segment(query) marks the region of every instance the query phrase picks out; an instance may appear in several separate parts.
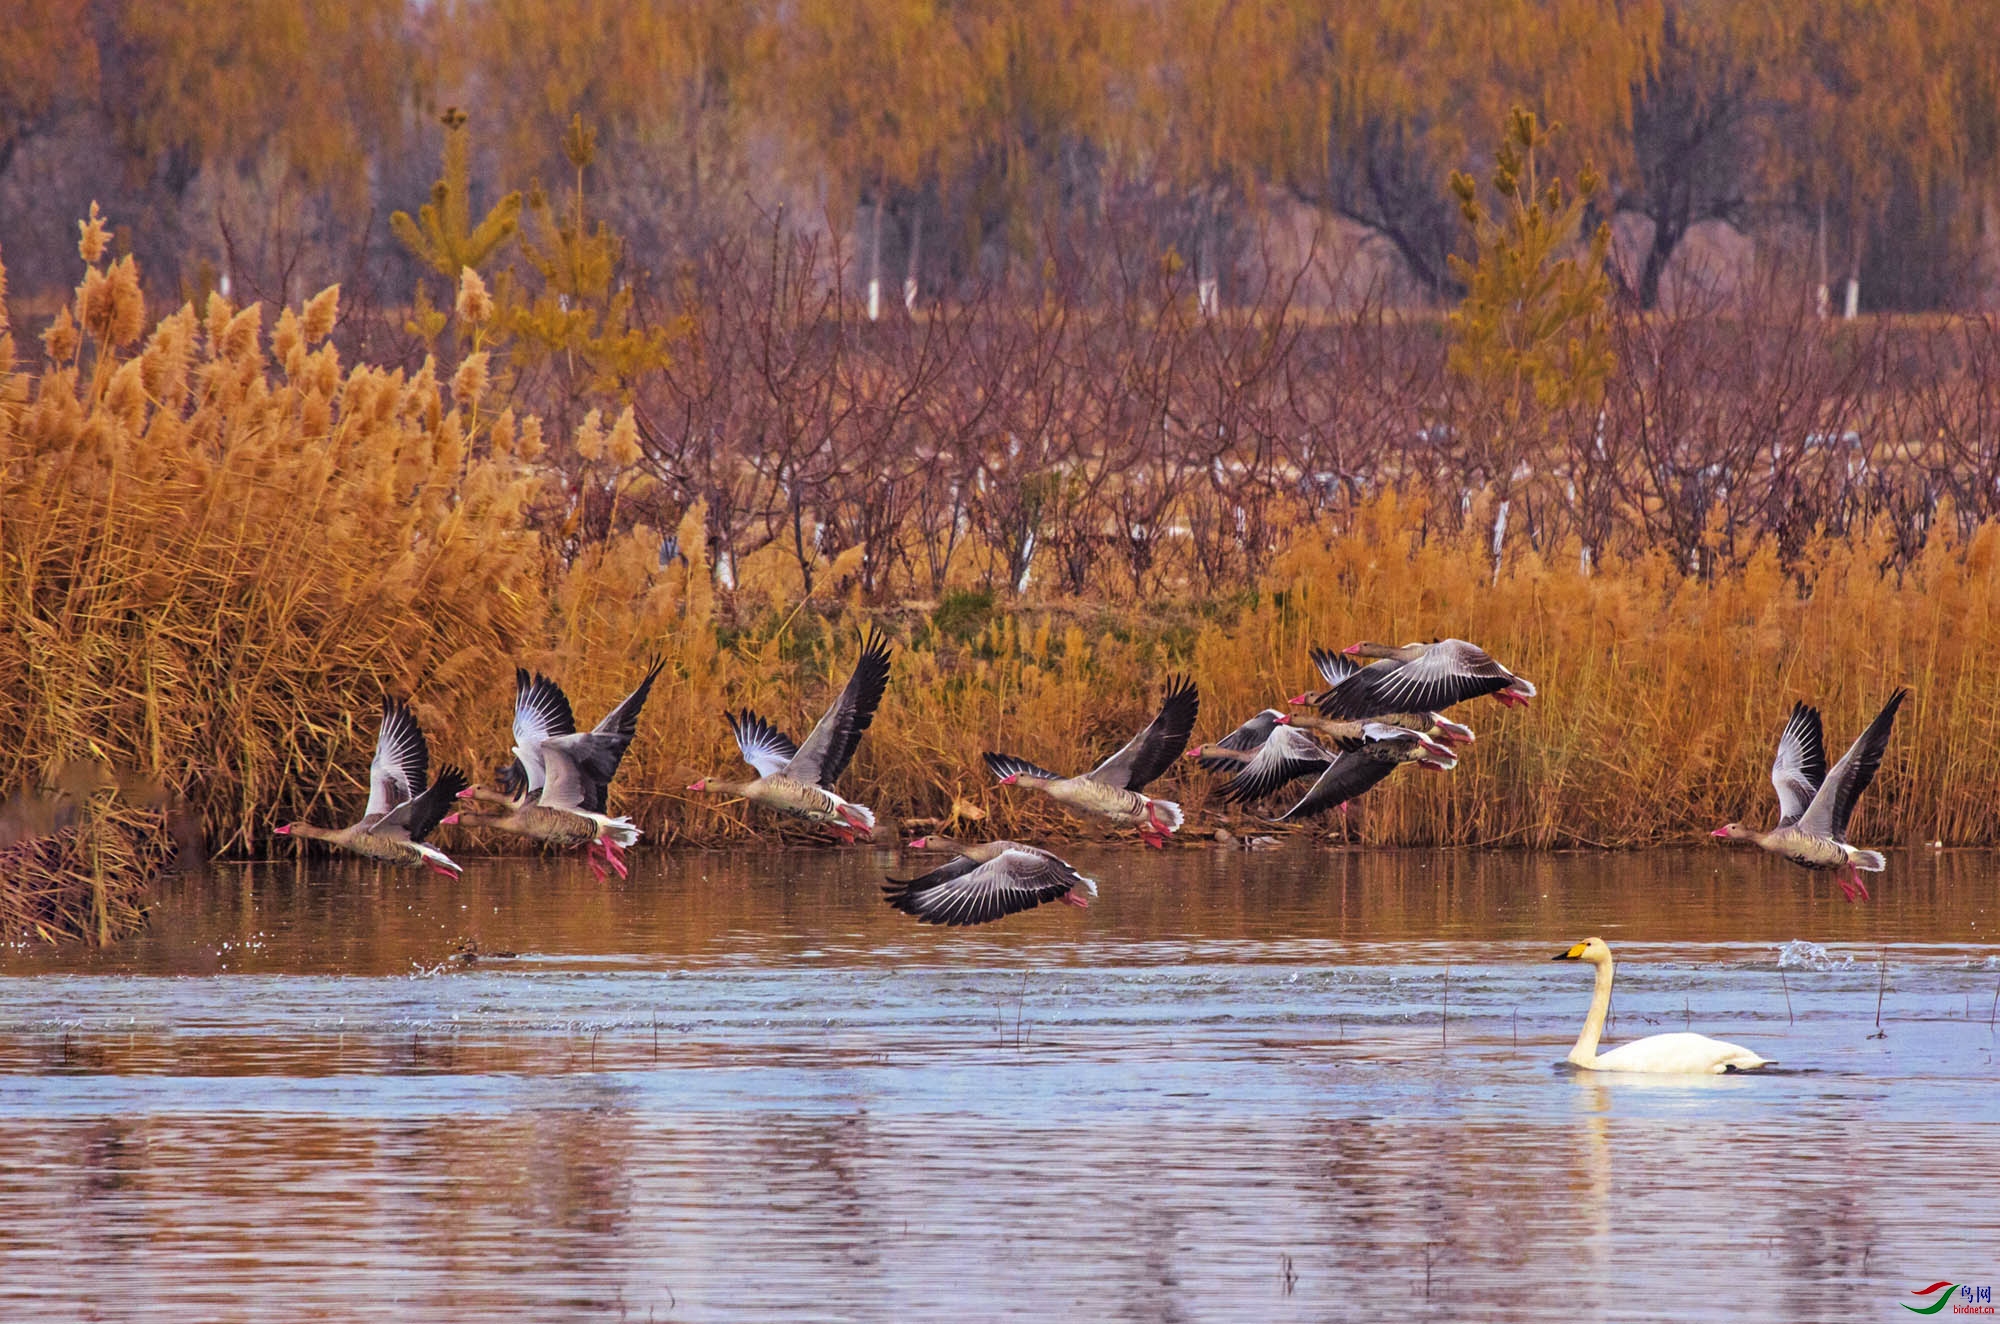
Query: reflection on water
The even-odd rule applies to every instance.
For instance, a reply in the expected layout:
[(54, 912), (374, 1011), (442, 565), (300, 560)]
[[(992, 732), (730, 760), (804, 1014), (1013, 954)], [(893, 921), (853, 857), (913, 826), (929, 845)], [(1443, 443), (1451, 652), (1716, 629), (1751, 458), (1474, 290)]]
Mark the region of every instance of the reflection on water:
[[(1105, 893), (1087, 913), (1053, 906), (974, 933), (920, 929), (876, 899), (885, 854), (637, 855), (631, 880), (598, 884), (580, 864), (476, 861), (458, 882), (322, 861), (227, 869), (177, 885), (142, 938), (105, 954), (1, 953), (0, 1148), (0, 1318), (519, 1320), (972, 1317), (1165, 1319), (1883, 1317), (1913, 1286), (1993, 1276), (2000, 1229), (1990, 1178), (2000, 1167), (1994, 859), (1969, 853), (1896, 857), (1873, 906), (1847, 907), (1831, 885), (1721, 850), (1638, 856), (1105, 850), (1075, 852)], [(1589, 974), (1546, 957), (1595, 932), (1622, 958), (1609, 1042), (1686, 1027), (1739, 1041), (1782, 1063), (1771, 1075), (1673, 1080), (1600, 1077), (1558, 1067), (1589, 1000)]]

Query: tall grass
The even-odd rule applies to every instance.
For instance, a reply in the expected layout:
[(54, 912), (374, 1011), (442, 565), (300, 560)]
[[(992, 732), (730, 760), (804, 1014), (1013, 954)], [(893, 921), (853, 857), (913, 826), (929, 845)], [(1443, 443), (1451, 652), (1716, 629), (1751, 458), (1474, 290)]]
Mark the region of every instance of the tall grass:
[[(1350, 827), (1361, 842), (1616, 846), (1680, 839), (1729, 819), (1768, 816), (1770, 748), (1793, 697), (1820, 704), (1834, 744), (1848, 740), (1897, 683), (1914, 686), (1882, 776), (1855, 824), (1862, 840), (2000, 841), (1989, 799), (2000, 774), (2000, 713), (1988, 662), (2000, 645), (2000, 527), (1939, 512), (1919, 545), (1890, 510), (1825, 531), (1729, 529), (1729, 554), (1691, 558), (1689, 535), (1604, 541), (1585, 559), (1575, 532), (1510, 546), (1496, 571), (1482, 494), (1441, 522), (1439, 491), (1409, 483), (1340, 501), (1265, 485), (1250, 532), (1231, 522), (1236, 489), (1209, 488), (1189, 464), (1168, 507), (1142, 512), (1129, 475), (1100, 465), (1091, 499), (1120, 510), (1121, 544), (1091, 544), (1093, 524), (1051, 524), (1064, 492), (1030, 472), (1011, 489), (1048, 533), (1046, 557), (1122, 558), (1132, 573), (1033, 576), (1018, 593), (1018, 526), (896, 495), (871, 543), (793, 507), (791, 537), (738, 539), (704, 502), (637, 468), (605, 481), (545, 457), (539, 422), (486, 407), (482, 360), (471, 354), (446, 385), (428, 363), (413, 373), (343, 363), (329, 342), (337, 291), (276, 315), (214, 299), (148, 323), (135, 272), (85, 226), (86, 277), (44, 338), (41, 365), (21, 370), (12, 340), (0, 341), (0, 779), (0, 787), (34, 787), (78, 756), (144, 771), (188, 801), (217, 849), (258, 852), (273, 821), (358, 813), (379, 693), (411, 695), (437, 757), (488, 768), (506, 749), (514, 665), (551, 670), (589, 722), (630, 688), (650, 655), (668, 659), (613, 798), (658, 841), (724, 842), (778, 829), (738, 807), (691, 803), (678, 789), (695, 773), (734, 765), (722, 710), (749, 704), (802, 737), (846, 673), (861, 623), (880, 620), (901, 640), (888, 697), (842, 789), (884, 817), (955, 818), (1016, 835), (1092, 830), (990, 782), (977, 756), (998, 747), (1065, 770), (1088, 767), (1146, 721), (1169, 670), (1192, 669), (1203, 689), (1203, 737), (1310, 683), (1309, 645), (1456, 635), (1478, 641), (1542, 689), (1534, 708), (1469, 707), (1480, 741), (1450, 776), (1403, 774), (1363, 801)], [(588, 458), (637, 448), (630, 421), (591, 418), (586, 439), (547, 438)], [(1203, 777), (1188, 766), (1162, 785), (1198, 816), (1208, 809)], [(706, 491), (774, 480), (714, 460)], [(938, 463), (889, 475), (924, 488)], [(1005, 471), (968, 476), (997, 492)], [(1237, 550), (1204, 560), (1202, 540)]]

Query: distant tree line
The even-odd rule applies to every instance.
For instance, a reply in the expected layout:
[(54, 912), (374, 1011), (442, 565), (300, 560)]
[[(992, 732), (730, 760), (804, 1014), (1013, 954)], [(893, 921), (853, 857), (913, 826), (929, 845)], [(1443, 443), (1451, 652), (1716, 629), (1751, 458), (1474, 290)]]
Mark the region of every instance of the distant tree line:
[(53, 296), (71, 281), (63, 237), (92, 199), (102, 202), (154, 286), (193, 292), (228, 279), (236, 296), (296, 297), (341, 279), (352, 307), (405, 300), (423, 264), (389, 232), (389, 214), (421, 203), (436, 172), (445, 106), (471, 113), (475, 203), (573, 176), (561, 143), (575, 115), (598, 134), (592, 206), (623, 239), (624, 280), (671, 283), (770, 222), (839, 252), (843, 275), (874, 316), (1001, 282), (1038, 282), (1051, 262), (1175, 261), (1190, 271), (1201, 303), (1255, 304), (1285, 265), (1261, 260), (1276, 214), (1339, 218), (1391, 249), (1412, 300), (1451, 303), (1465, 291), (1450, 259), (1472, 252), (1447, 176), (1489, 156), (1506, 108), (1519, 102), (1564, 127), (1549, 149), (1570, 177), (1589, 161), (1605, 180), (1592, 207), (1620, 221), (1619, 296), (1650, 309), (1691, 230), (1724, 220), (1791, 264), (1794, 284), (1833, 309), (1972, 309), (2000, 290), (2000, 49), (1992, 0), (1441, 0), (735, 0), (8, 0), (0, 49), (0, 241), (18, 294)]

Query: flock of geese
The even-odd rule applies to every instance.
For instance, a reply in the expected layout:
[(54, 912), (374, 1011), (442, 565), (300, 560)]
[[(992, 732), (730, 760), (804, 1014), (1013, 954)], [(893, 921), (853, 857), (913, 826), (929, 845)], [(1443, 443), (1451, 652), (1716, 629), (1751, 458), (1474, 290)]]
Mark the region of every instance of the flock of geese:
[[(1448, 772), (1476, 734), (1441, 711), (1487, 695), (1506, 706), (1527, 706), (1537, 689), (1471, 643), (1448, 639), (1393, 647), (1372, 643), (1310, 653), (1326, 688), (1291, 697), (1288, 711), (1268, 707), (1212, 743), (1188, 747), (1199, 712), (1199, 692), (1191, 677), (1172, 677), (1153, 721), (1090, 771), (1068, 777), (1006, 753), (986, 752), (984, 762), (999, 784), (1035, 789), (1073, 811), (1136, 830), (1142, 843), (1158, 848), (1185, 823), (1180, 805), (1145, 790), (1184, 756), (1223, 778), (1218, 795), (1225, 803), (1282, 807), (1269, 821), (1288, 824), (1345, 807), (1405, 765)], [(527, 837), (559, 850), (582, 850), (596, 876), (627, 875), (624, 853), (641, 835), (629, 818), (609, 815), (608, 793), (662, 664), (656, 661), (637, 687), (588, 731), (578, 731), (572, 707), (557, 681), (517, 668), (512, 750), (489, 786), (470, 784), (464, 770), (447, 764), (431, 778), (427, 743), (406, 703), (385, 697), (363, 818), (340, 830), (293, 822), (275, 831), (374, 859), (458, 876), (461, 867), (427, 839), (439, 825), (461, 825)], [(847, 683), (801, 744), (749, 708), (726, 716), (744, 761), (757, 775), (746, 782), (704, 776), (686, 787), (690, 793), (730, 796), (819, 825), (844, 844), (872, 836), (876, 815), (834, 789), (874, 717), (890, 676), (890, 643), (871, 629)], [(1845, 832), (1857, 801), (1878, 770), (1905, 690), (1899, 688), (1839, 761), (1828, 769), (1819, 712), (1799, 702), (1782, 730), (1771, 774), (1782, 817), (1768, 832), (1728, 823), (1714, 837), (1750, 843), (1810, 870), (1831, 872), (1850, 901), (1869, 897), (1860, 873), (1884, 870), (1883, 855), (1849, 845)], [(1086, 907), (1098, 884), (1046, 849), (1004, 839), (972, 844), (933, 834), (908, 841), (907, 850), (947, 852), (951, 861), (918, 877), (885, 881), (884, 901), (924, 923), (973, 926), (1056, 901)], [(1601, 1055), (1596, 1051), (1610, 997), (1613, 962), (1606, 944), (1594, 937), (1556, 956), (1597, 967), (1592, 1009), (1569, 1060), (1583, 1069), (1671, 1072), (1743, 1070), (1767, 1063), (1749, 1050), (1694, 1034), (1658, 1034)], [(1310, 777), (1308, 788), (1293, 798), (1285, 790)]]

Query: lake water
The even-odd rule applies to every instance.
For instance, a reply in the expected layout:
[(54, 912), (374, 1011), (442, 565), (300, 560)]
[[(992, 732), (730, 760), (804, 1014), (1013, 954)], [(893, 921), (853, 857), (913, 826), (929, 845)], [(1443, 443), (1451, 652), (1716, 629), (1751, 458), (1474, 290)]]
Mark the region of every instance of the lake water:
[[(1774, 860), (1718, 849), (1626, 855), (1105, 848), (1070, 852), (1103, 889), (1088, 912), (1054, 905), (974, 931), (924, 929), (878, 900), (889, 852), (633, 854), (631, 879), (598, 884), (579, 862), (474, 860), (458, 882), (323, 860), (224, 868), (171, 884), (144, 935), (101, 955), (9, 947), (0, 963), (0, 1319), (455, 1320), (1698, 1318), (1739, 1320), (1892, 1319), (1929, 1282), (2000, 1283), (2000, 859), (1968, 853), (1897, 853), (1864, 906)], [(1770, 1074), (1691, 1079), (1592, 1076), (1559, 1068), (1588, 1003), (1591, 970), (1547, 958), (1595, 932), (1621, 961), (1609, 1043), (1684, 1026), (1746, 1044), (1782, 1065)]]

